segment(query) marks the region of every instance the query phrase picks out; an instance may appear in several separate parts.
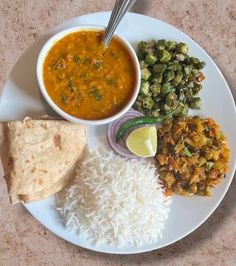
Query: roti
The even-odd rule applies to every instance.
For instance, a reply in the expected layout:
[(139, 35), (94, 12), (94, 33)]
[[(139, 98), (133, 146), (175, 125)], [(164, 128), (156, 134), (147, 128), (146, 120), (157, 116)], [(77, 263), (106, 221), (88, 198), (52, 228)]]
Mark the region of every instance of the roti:
[(70, 122), (62, 120), (51, 120), (47, 119), (33, 120), (28, 117), (21, 121), (13, 121), (0, 124), (0, 154), (11, 203), (15, 203), (20, 201), (25, 202), (29, 202), (43, 199), (57, 192), (67, 185), (73, 177), (75, 169), (83, 154), (83, 151), (86, 144), (86, 127), (82, 125), (74, 124)]

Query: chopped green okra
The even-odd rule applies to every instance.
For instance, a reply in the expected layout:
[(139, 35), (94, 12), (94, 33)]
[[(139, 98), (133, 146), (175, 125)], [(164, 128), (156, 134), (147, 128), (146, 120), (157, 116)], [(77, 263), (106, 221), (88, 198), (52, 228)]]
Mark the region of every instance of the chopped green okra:
[(187, 44), (183, 43), (178, 43), (176, 49), (177, 53), (186, 54), (187, 54), (188, 50), (188, 48)]
[(178, 86), (182, 80), (183, 76), (184, 75), (180, 72), (178, 72), (175, 77), (171, 82), (172, 85), (174, 86)]
[(144, 60), (142, 60), (138, 63), (140, 64), (140, 68), (141, 70), (148, 67), (147, 66), (147, 65)]
[(187, 102), (186, 101), (185, 93), (184, 92), (180, 92), (178, 95), (178, 100), (182, 102), (183, 103)]
[(158, 40), (158, 42), (156, 44), (156, 48), (161, 50), (164, 49), (165, 49), (167, 41), (166, 43), (166, 40), (162, 39), (163, 40)]
[(186, 116), (188, 113), (188, 107), (185, 103), (179, 110), (179, 111), (174, 114), (177, 116)]
[(139, 95), (134, 105), (134, 108), (142, 112), (147, 116), (162, 116), (172, 111), (176, 106), (181, 105), (181, 108), (175, 113), (172, 115), (180, 116), (184, 116), (188, 114), (188, 108), (200, 109), (201, 105), (201, 99), (196, 96), (203, 86), (199, 83), (205, 78), (201, 70), (206, 64), (194, 56), (188, 56), (188, 45), (184, 43), (179, 43), (163, 39), (149, 43), (143, 41), (138, 44), (137, 48), (137, 52), (140, 62), (141, 76), (142, 80)]
[(138, 45), (138, 50), (137, 54), (140, 59), (144, 59), (146, 54), (148, 51), (150, 47), (149, 46), (147, 42), (141, 41)]
[(141, 88), (140, 89), (141, 93), (147, 96), (151, 96), (150, 87), (150, 86), (149, 82), (145, 81), (142, 81), (141, 84)]
[(178, 44), (174, 41), (167, 41), (165, 45), (167, 50), (174, 50), (176, 48), (176, 44)]
[[(186, 89), (185, 95), (187, 100), (191, 100), (193, 96), (193, 93), (191, 88), (190, 87), (187, 91)], [(194, 109), (195, 109), (195, 108), (194, 107)]]
[(192, 98), (190, 106), (193, 110), (194, 109), (200, 110), (201, 106), (201, 101), (200, 97), (195, 97), (193, 98)]
[(160, 62), (165, 63), (169, 61), (170, 61), (171, 58), (171, 54), (167, 51), (163, 49), (164, 50), (158, 50), (158, 55)]
[(151, 75), (151, 73), (149, 69), (147, 68), (145, 68), (141, 70), (141, 79), (144, 80), (148, 80)]
[(197, 69), (192, 69), (192, 74), (195, 76), (199, 74), (199, 70)]
[(157, 83), (155, 82), (162, 83), (163, 78), (163, 74), (161, 73), (154, 73), (153, 76), (154, 77), (152, 81), (152, 82)]
[(193, 95), (195, 95), (201, 90), (202, 86), (201, 84), (194, 82), (193, 89), (192, 87)]
[(177, 71), (181, 71), (182, 69), (180, 64), (178, 63), (169, 62), (168, 65), (167, 69), (170, 70)]
[(161, 87), (160, 83), (156, 82), (157, 83), (152, 84), (150, 87), (152, 93), (158, 95), (160, 93), (161, 89)]
[(200, 70), (201, 68), (202, 70), (205, 66), (206, 65), (205, 62), (200, 62), (196, 64), (195, 67)]
[(163, 73), (167, 68), (168, 67), (164, 64), (155, 64), (152, 68), (152, 70), (153, 74), (158, 73)]
[(147, 109), (151, 110), (154, 104), (154, 102), (152, 98), (147, 96), (147, 98), (146, 96), (143, 100), (143, 107)]
[(161, 95), (164, 96), (168, 94), (170, 91), (171, 93), (172, 87), (170, 83), (164, 83), (161, 88)]
[(145, 63), (148, 65), (153, 65), (157, 60), (157, 56), (154, 56), (156, 55), (149, 53), (151, 54), (147, 54), (145, 58)]
[(190, 57), (189, 60), (190, 63), (194, 65), (200, 63), (200, 60), (198, 58)]
[(185, 66), (184, 67), (184, 72), (188, 77), (191, 73), (192, 67), (193, 66), (187, 65)]
[(149, 48), (149, 44), (147, 42), (143, 41), (141, 41), (138, 45), (138, 50), (144, 51), (148, 49)]
[(175, 57), (179, 62), (183, 62), (186, 58), (184, 54), (176, 54)]
[(173, 92), (169, 92), (171, 93), (168, 93), (165, 99), (166, 100), (166, 104), (170, 106), (172, 106), (177, 98), (177, 95)]
[(168, 70), (164, 73), (165, 81), (168, 82), (174, 79), (175, 77), (175, 72), (172, 70)]

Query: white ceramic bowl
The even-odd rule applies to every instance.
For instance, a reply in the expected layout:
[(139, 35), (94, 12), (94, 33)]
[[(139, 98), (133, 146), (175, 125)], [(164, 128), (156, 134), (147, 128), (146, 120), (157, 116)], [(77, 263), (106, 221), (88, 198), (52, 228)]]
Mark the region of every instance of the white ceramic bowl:
[(40, 52), (38, 57), (36, 69), (37, 73), (37, 77), (39, 85), (41, 92), (45, 99), (52, 108), (56, 112), (61, 116), (66, 119), (72, 122), (85, 124), (90, 125), (100, 125), (109, 123), (113, 121), (121, 116), (131, 108), (134, 103), (139, 91), (140, 85), (141, 76), (140, 71), (139, 62), (135, 52), (133, 48), (129, 43), (129, 42), (120, 36), (115, 35), (121, 42), (125, 46), (131, 57), (134, 63), (136, 74), (136, 78), (135, 87), (132, 96), (125, 106), (120, 111), (113, 115), (109, 117), (103, 119), (95, 120), (91, 120), (81, 119), (71, 115), (65, 112), (57, 106), (48, 94), (44, 84), (43, 77), (43, 69), (44, 61), (49, 51), (54, 44), (69, 34), (83, 30), (104, 30), (106, 27), (98, 26), (88, 25), (79, 26), (70, 28), (62, 31), (58, 33), (53, 36), (45, 43)]

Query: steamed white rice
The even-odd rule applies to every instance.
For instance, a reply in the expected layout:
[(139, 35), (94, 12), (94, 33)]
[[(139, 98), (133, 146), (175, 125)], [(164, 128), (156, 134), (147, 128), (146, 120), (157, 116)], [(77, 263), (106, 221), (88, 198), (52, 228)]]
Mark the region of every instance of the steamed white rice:
[(119, 246), (129, 245), (138, 246), (155, 242), (162, 237), (162, 233), (168, 216), (170, 200), (165, 197), (161, 186), (157, 179), (157, 173), (154, 164), (148, 160), (127, 160), (102, 147), (94, 149), (86, 150), (85, 155), (72, 185), (59, 195), (57, 201), (57, 209), (64, 224), (70, 230), (75, 230), (79, 236), (83, 236), (96, 244), (107, 244)]

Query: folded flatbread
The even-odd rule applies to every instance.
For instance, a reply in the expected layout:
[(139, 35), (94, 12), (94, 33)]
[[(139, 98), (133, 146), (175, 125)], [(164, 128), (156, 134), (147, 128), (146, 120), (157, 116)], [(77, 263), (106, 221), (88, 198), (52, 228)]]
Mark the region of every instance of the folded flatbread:
[(82, 156), (86, 141), (86, 126), (74, 124), (63, 120), (33, 120), (28, 117), (21, 121), (14, 121), (6, 123), (0, 123), (0, 156), (2, 161), (4, 173), (8, 188), (11, 203), (15, 203), (21, 201), (25, 203), (43, 199), (59, 191), (67, 185), (73, 177), (75, 169)]

